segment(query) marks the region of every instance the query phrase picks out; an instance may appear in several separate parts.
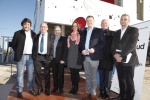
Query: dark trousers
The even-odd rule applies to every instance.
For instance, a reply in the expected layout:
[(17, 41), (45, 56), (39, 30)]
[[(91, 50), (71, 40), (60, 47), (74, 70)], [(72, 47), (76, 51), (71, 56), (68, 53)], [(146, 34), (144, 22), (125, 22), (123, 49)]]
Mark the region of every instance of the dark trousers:
[(109, 87), (108, 87), (109, 73), (111, 71), (105, 70), (100, 70), (99, 73), (100, 71), (99, 75), (100, 73), (100, 92), (106, 92), (107, 91)]
[(116, 66), (118, 75), (119, 82), (120, 92), (120, 96), (121, 100), (133, 100), (135, 92), (134, 83), (134, 79), (133, 81), (134, 75), (134, 71), (135, 67), (131, 66), (125, 66), (120, 63)]
[(79, 69), (70, 68), (71, 76), (72, 86), (78, 88), (79, 80), (80, 79), (79, 74)]
[(54, 58), (51, 63), (52, 65), (50, 66), (52, 66), (53, 80), (53, 85), (55, 89), (58, 89), (59, 87), (59, 90), (62, 90), (64, 86), (64, 64), (57, 63), (55, 59), (56, 58)]
[(45, 85), (45, 89), (50, 89), (50, 60), (45, 59), (48, 58), (46, 56), (38, 55), (37, 56), (36, 60), (34, 60), (34, 64), (35, 76), (35, 84), (36, 84), (38, 89), (42, 89), (42, 85), (41, 72), (41, 67), (44, 67), (44, 73)]

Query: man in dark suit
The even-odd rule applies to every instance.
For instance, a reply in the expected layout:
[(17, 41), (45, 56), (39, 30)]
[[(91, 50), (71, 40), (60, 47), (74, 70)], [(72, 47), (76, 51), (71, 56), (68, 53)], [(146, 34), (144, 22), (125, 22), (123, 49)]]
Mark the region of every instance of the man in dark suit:
[(34, 69), (32, 57), (31, 58), (33, 44), (33, 40), (36, 34), (36, 33), (31, 30), (30, 28), (32, 24), (30, 19), (26, 18), (24, 18), (21, 23), (21, 24), (23, 28), (23, 29), (16, 32), (14, 34), (12, 41), (12, 47), (14, 51), (14, 61), (18, 62), (17, 63), (17, 86), (16, 84), (17, 92), (17, 97), (19, 98), (23, 98), (22, 93), (24, 84), (23, 79), (24, 81), (24, 71), (25, 65), (27, 70), (28, 76), (28, 84), (29, 92), (33, 95), (35, 95), (34, 88), (34, 76), (33, 72), (34, 74)]
[(91, 98), (91, 100), (97, 100), (96, 95), (96, 86), (97, 88), (96, 76), (97, 68), (98, 70), (99, 60), (103, 59), (102, 58), (102, 48), (104, 47), (105, 43), (105, 38), (102, 30), (98, 28), (94, 27), (94, 17), (92, 16), (87, 16), (86, 21), (88, 27), (84, 29), (82, 33), (81, 32), (81, 37), (80, 41), (79, 48), (82, 53), (82, 54), (84, 57), (84, 67), (86, 79), (86, 92), (83, 96), (82, 99), (86, 99)]
[(112, 74), (113, 64), (114, 62), (111, 50), (112, 41), (113, 37), (113, 33), (114, 33), (113, 31), (109, 30), (109, 23), (107, 19), (103, 19), (101, 22), (101, 27), (104, 33), (105, 38), (106, 42), (106, 44), (103, 49), (103, 58), (104, 59), (100, 60), (99, 67), (100, 83), (100, 93), (99, 97), (102, 97), (100, 98), (105, 99), (109, 97), (109, 90), (111, 82), (111, 78)]
[[(120, 19), (121, 29), (114, 33), (114, 36), (112, 44), (112, 50), (113, 56), (116, 61), (117, 65), (116, 66), (118, 75), (120, 91), (120, 100), (133, 100), (135, 92), (134, 85), (134, 79), (133, 81), (134, 76), (134, 72), (135, 66), (137, 66), (139, 63), (136, 51), (136, 46), (138, 39), (139, 34), (138, 29), (134, 27), (130, 27), (129, 25), (130, 19), (129, 15), (125, 14), (123, 14)], [(127, 56), (129, 59), (129, 61), (127, 61)], [(131, 58), (130, 56), (131, 54)]]
[(42, 84), (42, 80), (39, 78), (41, 78), (40, 73), (41, 75), (41, 67), (44, 67), (44, 73), (45, 77), (44, 75), (45, 81), (45, 93), (46, 95), (50, 95), (50, 61), (51, 47), (50, 43), (51, 45), (51, 35), (46, 31), (48, 31), (48, 27), (47, 23), (42, 23), (40, 26), (40, 33), (38, 34), (37, 35), (35, 39), (34, 40), (33, 50), (32, 55), (34, 61), (35, 77), (35, 82), (38, 89), (38, 93), (37, 91), (36, 95), (40, 95), (43, 91)]
[(53, 58), (51, 63), (53, 76), (53, 85), (54, 87), (52, 91), (51, 92), (51, 93), (55, 93), (59, 88), (59, 93), (62, 94), (63, 94), (64, 80), (64, 64), (66, 63), (67, 55), (68, 48), (67, 47), (67, 41), (66, 37), (61, 36), (61, 27), (59, 26), (55, 26), (54, 29), (54, 36), (55, 34), (53, 41), (53, 46), (52, 50)]

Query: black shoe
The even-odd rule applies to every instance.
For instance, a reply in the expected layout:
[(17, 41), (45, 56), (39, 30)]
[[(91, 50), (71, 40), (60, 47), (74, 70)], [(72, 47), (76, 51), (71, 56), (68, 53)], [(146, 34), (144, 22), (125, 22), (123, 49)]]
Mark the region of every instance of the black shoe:
[(43, 89), (38, 89), (38, 92), (36, 94), (37, 96), (41, 94), (43, 91)]
[(50, 95), (50, 90), (49, 89), (45, 89), (45, 93), (46, 95)]
[(78, 90), (78, 87), (75, 87), (72, 93), (73, 95), (77, 94)]
[(19, 98), (23, 99), (22, 92), (17, 92), (17, 98)]
[(36, 95), (35, 91), (34, 90), (30, 90), (29, 93), (34, 96)]
[(104, 95), (105, 99), (108, 99), (109, 97), (109, 96), (106, 92)]
[(54, 88), (54, 90), (53, 88), (51, 92), (52, 94), (57, 92), (58, 89)]
[(63, 89), (60, 89), (59, 92), (59, 94), (63, 94), (64, 93)]
[(68, 92), (71, 94), (73, 94), (74, 88), (73, 86), (72, 89)]
[(104, 92), (101, 92), (99, 95), (100, 98), (105, 99), (105, 95)]

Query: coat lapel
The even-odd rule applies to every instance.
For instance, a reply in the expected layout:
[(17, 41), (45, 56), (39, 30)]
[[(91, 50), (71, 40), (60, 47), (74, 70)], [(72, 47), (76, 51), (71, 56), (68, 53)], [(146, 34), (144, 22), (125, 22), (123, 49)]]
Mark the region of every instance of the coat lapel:
[(33, 31), (31, 29), (31, 36), (33, 40), (35, 36), (35, 35)]
[(48, 55), (50, 51), (51, 41), (51, 35), (52, 34), (48, 33), (47, 44), (47, 53)]
[(117, 37), (115, 37), (119, 40), (118, 41), (122, 40), (120, 39), (121, 35), (121, 30), (118, 30)]
[(58, 44), (62, 41), (62, 37), (61, 35), (59, 39), (56, 47), (60, 46)]
[(92, 33), (90, 39), (91, 41), (91, 38), (95, 30), (95, 27), (93, 27)]
[(38, 34), (34, 37), (36, 37), (36, 39), (38, 42), (39, 44), (39, 40), (40, 34)]
[(93, 27), (93, 28), (90, 39), (89, 43), (89, 47), (90, 47), (92, 38), (95, 32), (93, 31), (95, 31), (95, 27)]
[(86, 27), (81, 35), (83, 34), (83, 44), (87, 43), (86, 42), (87, 30), (87, 29)]
[[(128, 33), (130, 27), (128, 26), (126, 30), (121, 39), (121, 41), (125, 41), (124, 40)], [(120, 32), (120, 34), (121, 34), (121, 33)]]
[(21, 33), (22, 34), (25, 36), (25, 32), (22, 28)]

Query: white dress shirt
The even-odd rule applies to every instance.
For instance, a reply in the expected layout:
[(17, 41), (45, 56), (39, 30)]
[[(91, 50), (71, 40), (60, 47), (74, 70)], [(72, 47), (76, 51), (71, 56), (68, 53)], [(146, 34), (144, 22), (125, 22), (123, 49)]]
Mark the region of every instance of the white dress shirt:
[(26, 38), (25, 39), (25, 43), (24, 47), (23, 54), (32, 54), (32, 50), (33, 42), (31, 35), (31, 31), (27, 32), (25, 32)]
[(127, 28), (127, 26), (125, 29), (121, 29), (121, 31), (120, 40), (121, 40)]
[(40, 52), (40, 45), (42, 36), (42, 32), (39, 37), (38, 49), (38, 53), (41, 54), (47, 54), (47, 43), (48, 37), (48, 33), (44, 33), (44, 37), (43, 35), (44, 41), (44, 48), (43, 52)]

